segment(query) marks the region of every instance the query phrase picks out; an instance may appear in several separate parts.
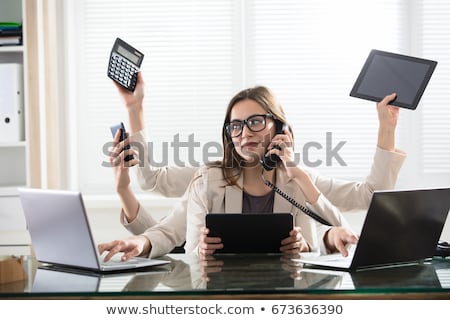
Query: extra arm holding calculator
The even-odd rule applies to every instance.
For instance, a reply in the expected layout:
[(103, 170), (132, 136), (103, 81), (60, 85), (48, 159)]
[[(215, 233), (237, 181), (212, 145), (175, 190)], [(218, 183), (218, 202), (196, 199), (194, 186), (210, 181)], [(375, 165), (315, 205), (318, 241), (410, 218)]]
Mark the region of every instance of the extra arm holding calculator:
[[(116, 165), (114, 169), (116, 177), (117, 189), (123, 205), (121, 220), (125, 227), (137, 236), (128, 239), (110, 242), (99, 246), (100, 251), (110, 250), (111, 255), (121, 252), (125, 252), (124, 259), (138, 255), (154, 257), (168, 253), (172, 248), (180, 244), (186, 239), (187, 213), (189, 198), (189, 194), (185, 194), (169, 215), (157, 224), (148, 212), (140, 206), (129, 187), (129, 178), (128, 167), (134, 164), (137, 170), (138, 179), (142, 188), (157, 191), (166, 196), (179, 196), (184, 192), (195, 172), (196, 168), (180, 168), (174, 167), (154, 168), (149, 164), (147, 155), (143, 158), (144, 162), (137, 166), (138, 161), (123, 166), (124, 153), (120, 153), (124, 145), (130, 141), (124, 141), (122, 145), (118, 145), (110, 160)], [(373, 190), (392, 189), (405, 156), (401, 151), (395, 150), (395, 132), (398, 116), (398, 108), (387, 105), (392, 97), (388, 96), (381, 102), (377, 106), (380, 125), (379, 130), (378, 143), (371, 172), (365, 182), (358, 182), (340, 181), (321, 176), (305, 170), (317, 189), (324, 198), (339, 210), (344, 211), (354, 209), (367, 209)], [(144, 127), (143, 118), (143, 109), (144, 85), (141, 73), (139, 73), (137, 86), (135, 92), (131, 93), (117, 86), (126, 104), (129, 117), (130, 139), (132, 144), (139, 143), (144, 146), (144, 153), (148, 152), (142, 131)], [(336, 234), (327, 227), (321, 227), (321, 234), (327, 235), (322, 240), (323, 246), (307, 248), (327, 252), (331, 249), (342, 251), (342, 246), (338, 243), (340, 235)], [(135, 154), (135, 159), (140, 159), (134, 151), (129, 151)], [(315, 210), (322, 210), (319, 205)]]

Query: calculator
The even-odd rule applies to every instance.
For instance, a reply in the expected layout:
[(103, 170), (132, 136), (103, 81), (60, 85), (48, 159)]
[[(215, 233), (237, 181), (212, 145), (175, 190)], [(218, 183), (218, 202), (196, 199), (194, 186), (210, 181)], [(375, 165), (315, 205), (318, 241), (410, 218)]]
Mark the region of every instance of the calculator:
[(133, 92), (135, 89), (137, 81), (137, 72), (138, 72), (144, 57), (144, 54), (133, 47), (121, 39), (116, 37), (116, 40), (111, 51), (107, 73), (108, 77), (112, 79), (126, 89)]

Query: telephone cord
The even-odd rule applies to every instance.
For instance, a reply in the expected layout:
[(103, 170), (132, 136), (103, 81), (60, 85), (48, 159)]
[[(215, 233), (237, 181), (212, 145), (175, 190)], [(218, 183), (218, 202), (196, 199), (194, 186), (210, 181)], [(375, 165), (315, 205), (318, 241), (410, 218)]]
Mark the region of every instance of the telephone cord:
[(281, 196), (290, 203), (299, 209), (304, 213), (318, 222), (324, 225), (331, 226), (333, 225), (326, 220), (318, 215), (308, 208), (307, 208), (299, 203), (294, 199), (280, 189), (272, 183), (264, 178), (262, 174), (262, 178), (265, 184), (269, 187), (275, 192)]

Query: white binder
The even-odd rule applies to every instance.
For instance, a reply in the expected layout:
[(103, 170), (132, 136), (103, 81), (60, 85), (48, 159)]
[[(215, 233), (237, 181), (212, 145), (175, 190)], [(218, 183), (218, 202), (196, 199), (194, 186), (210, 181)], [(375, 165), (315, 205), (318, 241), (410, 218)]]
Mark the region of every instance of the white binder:
[(0, 142), (18, 142), (24, 140), (24, 100), (23, 77), (23, 68), (22, 64), (12, 63), (0, 63)]

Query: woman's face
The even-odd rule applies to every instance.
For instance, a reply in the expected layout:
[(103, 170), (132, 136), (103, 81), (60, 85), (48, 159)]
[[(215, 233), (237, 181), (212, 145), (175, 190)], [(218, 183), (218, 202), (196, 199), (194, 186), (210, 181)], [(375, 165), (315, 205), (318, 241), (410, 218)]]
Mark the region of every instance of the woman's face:
[[(259, 160), (263, 157), (270, 142), (275, 132), (275, 123), (271, 118), (267, 117), (265, 119), (266, 126), (263, 130), (256, 132), (249, 129), (247, 125), (243, 125), (241, 135), (232, 138), (234, 146), (238, 154), (246, 161), (247, 165), (252, 164), (259, 164)], [(254, 100), (246, 99), (240, 101), (233, 106), (230, 116), (230, 122), (236, 120), (243, 121), (255, 115), (264, 115), (268, 113)]]

